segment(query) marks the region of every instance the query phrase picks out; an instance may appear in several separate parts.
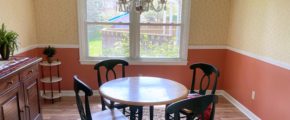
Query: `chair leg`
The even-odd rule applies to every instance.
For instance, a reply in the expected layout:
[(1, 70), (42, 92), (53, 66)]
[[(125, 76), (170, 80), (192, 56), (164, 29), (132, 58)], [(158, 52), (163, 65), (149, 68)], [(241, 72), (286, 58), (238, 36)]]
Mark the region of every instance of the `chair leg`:
[(123, 108), (122, 111), (125, 116), (126, 110), (126, 108)]
[(106, 109), (105, 105), (102, 105), (102, 111), (106, 110)]
[(150, 108), (149, 112), (150, 110), (150, 120), (153, 120), (154, 116), (154, 106), (150, 106), (149, 108)]
[(187, 115), (186, 116), (186, 120), (190, 120), (191, 118), (191, 116)]
[(135, 116), (138, 108), (135, 106), (131, 106), (129, 107), (130, 111), (130, 120), (135, 120), (136, 116)]
[(101, 99), (101, 103), (102, 111), (106, 110), (106, 106), (105, 105), (104, 100)]
[(170, 120), (170, 114), (165, 113), (165, 120)]
[(143, 114), (143, 107), (141, 106), (142, 107), (138, 107), (138, 120), (142, 120)]
[[(167, 114), (165, 110), (165, 120), (170, 120), (170, 114)], [(169, 104), (166, 104), (165, 109), (167, 108)]]
[(180, 113), (179, 112), (175, 112), (174, 115), (174, 120), (180, 120)]

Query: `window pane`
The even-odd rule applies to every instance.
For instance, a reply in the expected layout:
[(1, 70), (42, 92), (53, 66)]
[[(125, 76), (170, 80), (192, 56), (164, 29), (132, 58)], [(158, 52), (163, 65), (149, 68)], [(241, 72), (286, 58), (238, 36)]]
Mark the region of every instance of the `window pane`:
[(141, 15), (140, 22), (143, 23), (181, 23), (182, 0), (167, 0), (166, 11), (154, 12), (156, 11), (150, 10), (146, 12), (143, 12)]
[(129, 30), (129, 26), (127, 25), (88, 25), (87, 27), (88, 33), (87, 37), (88, 39), (89, 53), (89, 57), (128, 57), (129, 55)]
[(120, 13), (117, 9), (116, 11), (116, 1), (118, 0), (87, 0), (87, 21), (90, 22), (112, 22), (117, 23), (121, 22), (124, 23), (128, 23), (129, 21), (129, 13), (121, 12)]
[(181, 50), (179, 49), (180, 43), (180, 26), (141, 26), (140, 43), (140, 57), (143, 58), (179, 58), (180, 56), (179, 51)]

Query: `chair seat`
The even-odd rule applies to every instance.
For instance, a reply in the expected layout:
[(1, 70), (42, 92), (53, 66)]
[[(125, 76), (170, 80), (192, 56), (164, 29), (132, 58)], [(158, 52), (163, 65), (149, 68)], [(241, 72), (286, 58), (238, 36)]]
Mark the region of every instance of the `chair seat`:
[(111, 109), (99, 112), (93, 113), (92, 116), (93, 120), (128, 120), (119, 110), (115, 109), (113, 109), (109, 110)]
[[(210, 119), (211, 109), (212, 109), (210, 105), (209, 105), (206, 110), (205, 109), (204, 116), (205, 120), (209, 120)], [(185, 115), (192, 115), (192, 111), (188, 109), (182, 109), (181, 112), (182, 113)]]
[[(211, 105), (209, 105), (206, 110), (205, 109), (204, 116), (205, 120), (209, 120), (210, 118), (211, 108), (212, 110)], [(190, 95), (189, 93), (187, 97), (188, 99), (197, 97), (202, 96), (200, 94), (196, 93), (190, 93)], [(186, 115), (192, 115), (192, 111), (188, 109), (182, 109), (181, 112), (182, 113)]]

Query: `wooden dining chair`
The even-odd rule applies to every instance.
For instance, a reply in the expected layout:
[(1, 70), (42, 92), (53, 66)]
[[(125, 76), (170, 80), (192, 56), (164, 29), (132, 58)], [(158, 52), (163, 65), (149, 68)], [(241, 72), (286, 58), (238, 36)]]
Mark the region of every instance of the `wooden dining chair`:
[[(98, 84), (99, 87), (104, 83), (109, 81), (110, 79), (109, 80), (110, 71), (112, 72), (113, 76), (112, 80), (117, 78), (117, 73), (115, 69), (117, 65), (121, 65), (121, 70), (122, 74), (118, 76), (121, 77), (125, 77), (125, 67), (129, 65), (130, 64), (126, 61), (117, 59), (112, 59), (108, 60), (105, 60), (96, 64), (94, 67), (94, 68), (97, 72), (97, 76)], [(102, 111), (107, 109), (107, 107), (109, 108), (113, 107), (111, 105), (111, 101), (105, 99), (101, 96)], [(126, 105), (115, 103), (114, 106), (115, 107), (119, 109), (124, 109), (129, 106)], [(101, 69), (103, 66), (105, 69), (105, 80), (103, 80)]]
[[(92, 89), (84, 83), (75, 75), (74, 77), (73, 75), (74, 83), (74, 89), (76, 96), (76, 101), (77, 105), (81, 120), (127, 120), (127, 119), (119, 110), (115, 109), (111, 109), (99, 112), (93, 113), (91, 113), (90, 108), (89, 100), (89, 96), (92, 96), (93, 94)], [(84, 105), (80, 95), (80, 91), (82, 91), (85, 93), (84, 100), (85, 100)], [(85, 107), (82, 106), (85, 105)]]
[[(205, 95), (208, 89), (211, 87), (212, 89), (210, 94), (214, 95), (216, 91), (217, 83), (218, 78), (220, 74), (217, 68), (212, 65), (204, 63), (195, 63), (190, 66), (190, 68), (193, 72), (192, 83), (190, 91), (191, 94), (197, 93), (201, 95)], [(202, 72), (199, 86), (198, 91), (195, 91), (195, 84), (197, 80), (198, 77), (197, 72), (199, 69)], [(208, 80), (205, 82), (203, 81)], [(212, 77), (210, 76), (213, 75)], [(211, 79), (212, 78), (214, 79)]]
[[(217, 68), (212, 65), (204, 63), (195, 63), (190, 66), (190, 68), (193, 72), (192, 83), (190, 91), (190, 93), (188, 96), (188, 98), (193, 98), (202, 95), (206, 95), (208, 90), (211, 88), (212, 88), (210, 93), (207, 94), (211, 95), (215, 95), (217, 85), (217, 81), (220, 74)], [(188, 117), (193, 116), (193, 113), (190, 112), (185, 109), (182, 109), (180, 112)], [(195, 90), (195, 83), (199, 80), (199, 84), (198, 91)], [(209, 111), (212, 109), (209, 105), (207, 111)], [(199, 77), (200, 79), (198, 79)]]
[[(189, 115), (186, 120), (212, 120), (214, 119), (215, 109), (215, 105), (218, 98), (218, 96), (214, 95), (204, 95), (206, 96), (201, 96), (193, 98), (187, 99), (186, 99), (173, 103), (166, 107), (166, 112), (165, 110), (166, 115), (165, 116), (165, 120), (180, 120), (181, 116), (180, 115), (180, 111), (185, 109), (191, 112), (192, 113), (190, 117)], [(213, 107), (212, 108), (211, 111), (207, 111), (208, 107), (209, 106)], [(208, 118), (205, 116), (209, 116)]]
[[(125, 67), (129, 65), (129, 64), (127, 61), (118, 59), (111, 59), (109, 60), (105, 60), (98, 63), (94, 66), (94, 68), (97, 72), (98, 86), (100, 87), (103, 83), (107, 82), (112, 79), (109, 79), (110, 75), (109, 73), (111, 72), (113, 76), (112, 80), (113, 79), (115, 79), (118, 77), (116, 70), (117, 65), (120, 65), (121, 69), (121, 75), (118, 76), (120, 77), (125, 77)], [(126, 111), (126, 108), (131, 107), (125, 104), (115, 103), (106, 99), (101, 96), (101, 98), (102, 110), (106, 110), (108, 108), (113, 108), (122, 109), (124, 114), (128, 113), (129, 116), (130, 114), (130, 112)], [(141, 120), (142, 119), (143, 109), (141, 106), (131, 106), (132, 107), (137, 107), (138, 109), (136, 115), (137, 115), (139, 120)], [(105, 80), (103, 80), (104, 76), (102, 76), (102, 70), (105, 72)], [(105, 69), (102, 69), (103, 67)]]

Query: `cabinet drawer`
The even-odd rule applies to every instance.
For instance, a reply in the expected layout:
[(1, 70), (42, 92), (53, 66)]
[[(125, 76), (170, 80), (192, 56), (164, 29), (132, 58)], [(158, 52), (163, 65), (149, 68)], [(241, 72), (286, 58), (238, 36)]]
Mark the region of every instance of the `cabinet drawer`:
[(39, 71), (38, 70), (38, 65), (34, 65), (21, 72), (20, 73), (20, 79), (23, 80), (29, 79), (33, 77), (36, 77), (37, 76)]
[(3, 79), (2, 81), (1, 79), (0, 86), (0, 93), (1, 93), (6, 90), (14, 86), (15, 86), (15, 84), (19, 83), (19, 76), (15, 75), (17, 76), (13, 76)]

